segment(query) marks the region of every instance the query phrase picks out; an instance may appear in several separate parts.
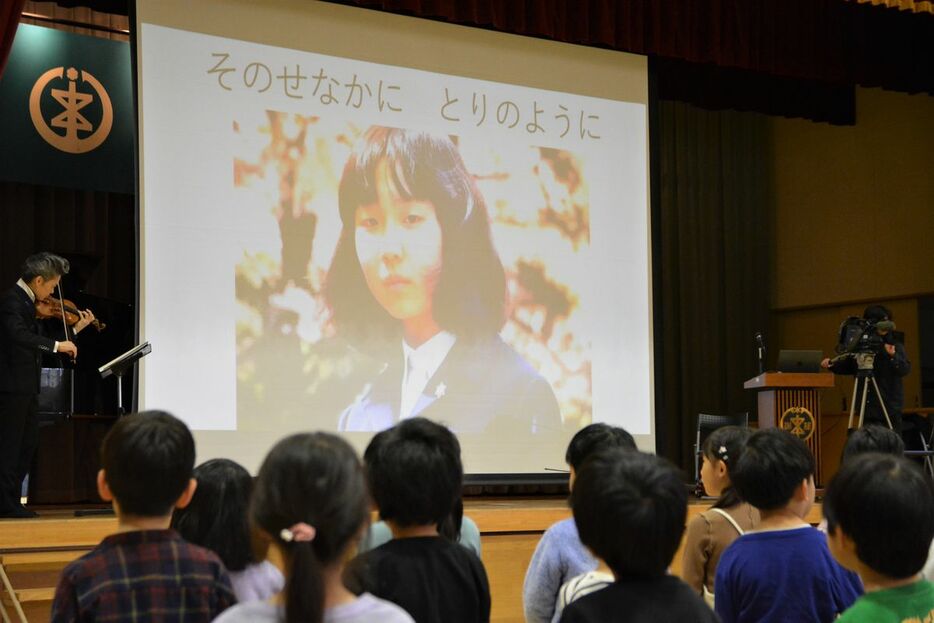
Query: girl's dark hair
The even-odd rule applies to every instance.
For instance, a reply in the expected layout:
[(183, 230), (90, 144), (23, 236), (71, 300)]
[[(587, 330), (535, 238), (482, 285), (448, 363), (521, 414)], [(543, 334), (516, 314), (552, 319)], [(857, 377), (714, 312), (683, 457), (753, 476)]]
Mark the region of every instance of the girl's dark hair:
[(249, 499), (253, 486), (253, 479), (247, 470), (235, 462), (227, 459), (213, 459), (194, 468), (193, 476), (197, 481), (197, 487), (189, 505), (174, 512), (171, 525), (186, 541), (214, 551), (221, 559), (227, 569), (231, 571), (240, 571), (255, 562), (248, 516)]
[(459, 497), (456, 501), (452, 510), (448, 517), (439, 525), (439, 534), (450, 542), (458, 543), (460, 539), (464, 513), (463, 499)]
[(403, 199), (426, 201), (433, 203), (442, 233), (442, 267), (433, 302), (435, 319), (442, 328), (462, 336), (481, 336), (498, 333), (505, 319), (506, 286), (504, 269), (493, 244), (486, 204), (451, 138), (401, 129), (373, 126), (367, 130), (346, 163), (339, 186), (339, 206), (342, 230), (327, 277), (324, 291), (335, 325), (339, 332), (353, 342), (365, 341), (371, 336), (393, 336), (400, 332), (399, 323), (385, 311), (368, 289), (355, 249), (355, 213), (358, 207), (377, 202), (378, 166), (384, 161), (393, 186)]
[[(705, 457), (711, 461), (717, 460), (723, 462), (726, 466), (732, 482), (732, 472), (734, 467), (739, 460), (744, 450), (745, 445), (752, 432), (747, 428), (735, 426), (726, 426), (715, 430), (706, 438), (702, 450)], [(742, 501), (732, 484), (720, 493), (722, 494), (712, 508), (729, 508), (738, 504)]]
[[(286, 622), (321, 623), (324, 611), (324, 591), (323, 568), (341, 559), (368, 519), (369, 500), (361, 464), (349, 444), (337, 436), (325, 433), (308, 433), (289, 436), (274, 446), (261, 466), (250, 508), (253, 522), (282, 546), (285, 552), (288, 572), (285, 593)], [(306, 523), (317, 531), (312, 541), (286, 541), (281, 533), (299, 523)]]

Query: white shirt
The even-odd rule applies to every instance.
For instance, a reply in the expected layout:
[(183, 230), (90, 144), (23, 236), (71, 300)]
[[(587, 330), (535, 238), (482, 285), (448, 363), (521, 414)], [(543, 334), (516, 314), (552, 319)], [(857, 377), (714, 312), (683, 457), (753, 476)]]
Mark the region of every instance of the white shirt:
[(19, 279), (16, 284), (25, 292), (26, 292), (32, 302), (35, 303), (36, 299), (35, 294), (23, 280)]
[(403, 339), (404, 371), (402, 382), (400, 409), (400, 419), (407, 419), (415, 416), (414, 410), (431, 377), (435, 374), (456, 341), (456, 336), (446, 331), (441, 331), (417, 348), (411, 348)]
[[(35, 303), (36, 299), (35, 294), (29, 286), (21, 278), (17, 280), (17, 285), (26, 292), (32, 302)], [(53, 353), (57, 352), (59, 342), (55, 340), (52, 351)]]

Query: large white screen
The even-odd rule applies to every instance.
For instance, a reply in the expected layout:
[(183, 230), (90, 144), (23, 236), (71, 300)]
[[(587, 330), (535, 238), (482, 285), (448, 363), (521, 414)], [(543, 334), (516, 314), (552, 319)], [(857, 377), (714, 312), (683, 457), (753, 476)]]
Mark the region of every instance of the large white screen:
[[(141, 373), (141, 407), (168, 409), (195, 429), (200, 460), (226, 455), (254, 470), (272, 443), (287, 433), (312, 429), (341, 431), (361, 450), (374, 432), (411, 413), (438, 419), (459, 433), (469, 473), (537, 473), (562, 466), (563, 448), (574, 431), (594, 420), (621, 425), (634, 434), (643, 448), (654, 449), (645, 59), (331, 5), (278, 2), (262, 13), (237, 3), (204, 2), (193, 13), (186, 2), (139, 3), (142, 247), (142, 336), (154, 345)], [(451, 335), (428, 344), (426, 381), (404, 390), (423, 369), (405, 372), (403, 338), (415, 345), (442, 329)]]

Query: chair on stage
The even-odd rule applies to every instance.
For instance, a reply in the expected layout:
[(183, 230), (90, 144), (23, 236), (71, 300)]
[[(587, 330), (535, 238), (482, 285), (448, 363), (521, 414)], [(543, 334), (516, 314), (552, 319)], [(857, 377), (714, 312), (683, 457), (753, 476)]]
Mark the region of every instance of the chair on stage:
[(736, 415), (720, 415), (699, 413), (697, 419), (694, 461), (695, 473), (695, 487), (694, 492), (697, 497), (702, 497), (704, 493), (703, 485), (700, 476), (700, 471), (703, 455), (703, 445), (708, 436), (717, 429), (728, 426), (748, 427), (749, 415), (747, 411)]
[(903, 424), (902, 435), (907, 447), (904, 455), (918, 460), (926, 473), (934, 480), (934, 426), (931, 422), (931, 417), (934, 413), (934, 408), (908, 408), (903, 411)]

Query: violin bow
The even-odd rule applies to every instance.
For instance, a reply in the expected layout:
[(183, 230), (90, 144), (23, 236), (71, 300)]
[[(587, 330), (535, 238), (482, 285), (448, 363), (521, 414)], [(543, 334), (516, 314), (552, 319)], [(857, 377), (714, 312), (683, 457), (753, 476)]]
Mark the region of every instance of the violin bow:
[(69, 336), (68, 327), (65, 317), (64, 301), (65, 299), (62, 286), (60, 280), (57, 285), (59, 292), (59, 301), (61, 309), (61, 318), (62, 320), (65, 338), (66, 342), (72, 340)]

